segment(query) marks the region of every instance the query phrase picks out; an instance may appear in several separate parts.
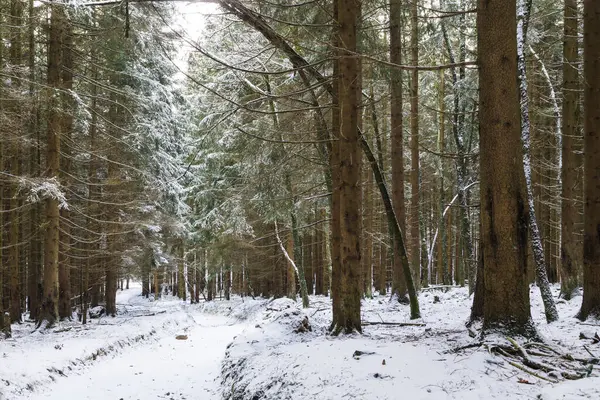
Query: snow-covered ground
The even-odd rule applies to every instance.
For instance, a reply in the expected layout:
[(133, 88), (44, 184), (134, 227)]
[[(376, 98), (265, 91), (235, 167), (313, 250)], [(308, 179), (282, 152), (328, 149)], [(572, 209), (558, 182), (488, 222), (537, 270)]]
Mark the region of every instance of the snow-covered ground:
[[(14, 339), (0, 342), (0, 400), (69, 399), (87, 400), (114, 399), (218, 400), (303, 399), (429, 399), (600, 399), (600, 374), (595, 371), (589, 377), (575, 381), (546, 382), (511, 366), (503, 358), (488, 352), (484, 345), (455, 352), (451, 351), (479, 340), (470, 337), (464, 325), (469, 313), (471, 300), (464, 288), (435, 288), (420, 293), (423, 320), (408, 321), (408, 306), (395, 303), (385, 296), (363, 301), (363, 320), (371, 322), (418, 322), (424, 326), (365, 325), (364, 334), (333, 338), (326, 333), (331, 319), (329, 298), (312, 295), (310, 308), (303, 310), (300, 304), (288, 299), (273, 300), (241, 298), (191, 305), (169, 297), (155, 302), (139, 297), (139, 286), (118, 294), (119, 317), (95, 319), (85, 327), (75, 323), (62, 324), (51, 332), (34, 332), (31, 323), (14, 327)], [(584, 325), (574, 318), (582, 298), (557, 303), (562, 320), (551, 325), (545, 324), (541, 300), (537, 288), (532, 288), (532, 313), (546, 344), (577, 357), (590, 357), (583, 346), (596, 355), (600, 355), (600, 345), (579, 336), (593, 337), (600, 324), (590, 320)], [(311, 326), (312, 332), (295, 333), (305, 316)], [(187, 335), (187, 340), (177, 340), (176, 335)]]
[[(364, 327), (364, 334), (334, 338), (325, 334), (331, 318), (329, 298), (313, 297), (311, 308), (304, 310), (291, 300), (279, 299), (269, 304), (253, 326), (237, 337), (229, 348), (224, 362), (222, 388), (224, 398), (233, 400), (268, 399), (376, 399), (380, 400), (405, 398), (418, 399), (600, 399), (600, 375), (595, 371), (587, 378), (553, 384), (537, 378), (510, 365), (503, 359), (488, 352), (484, 346), (453, 352), (456, 348), (476, 343), (479, 339), (470, 338), (465, 325), (470, 309), (471, 301), (465, 288), (453, 288), (447, 291), (439, 287), (420, 293), (423, 320), (410, 321), (408, 306), (391, 303), (387, 297), (364, 300), (362, 310), (363, 320), (372, 322), (423, 322), (425, 326), (368, 325)], [(545, 323), (541, 300), (537, 288), (532, 288), (532, 312), (540, 333), (547, 344), (577, 357), (590, 358), (583, 345), (599, 356), (600, 345), (579, 339), (580, 331), (590, 338), (600, 326), (584, 325), (573, 317), (580, 306), (581, 296), (569, 302), (559, 301), (560, 321), (551, 325)], [(293, 333), (306, 315), (313, 329), (308, 333)], [(559, 287), (553, 289), (558, 296)]]

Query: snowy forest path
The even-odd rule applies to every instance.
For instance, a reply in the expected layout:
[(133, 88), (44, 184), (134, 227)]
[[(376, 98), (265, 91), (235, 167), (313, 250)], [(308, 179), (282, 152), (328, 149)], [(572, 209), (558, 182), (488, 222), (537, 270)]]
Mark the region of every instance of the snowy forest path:
[(118, 399), (129, 400), (156, 399), (177, 400), (200, 399), (217, 399), (221, 364), (226, 348), (236, 334), (240, 333), (244, 326), (240, 324), (230, 325), (230, 318), (208, 315), (194, 315), (196, 324), (186, 331), (187, 340), (176, 340), (174, 336), (166, 336), (133, 349), (127, 350), (114, 358), (101, 361), (79, 375), (73, 375), (59, 380), (45, 391), (34, 395), (31, 399), (68, 399), (93, 400)]
[[(22, 398), (32, 400), (64, 399), (95, 400), (130, 400), (163, 399), (167, 400), (214, 399), (220, 398), (218, 391), (221, 365), (228, 344), (247, 326), (225, 316), (207, 314), (179, 305), (171, 304), (166, 313), (182, 313), (190, 324), (181, 324), (178, 332), (171, 329), (159, 330), (153, 339), (142, 342), (132, 347), (125, 348), (109, 357), (100, 359), (84, 369), (58, 378), (55, 382), (28, 394)], [(138, 312), (142, 301), (138, 296), (128, 296), (124, 292), (119, 300), (121, 307), (129, 308), (129, 312)], [(186, 335), (182, 341), (175, 338), (179, 335)]]

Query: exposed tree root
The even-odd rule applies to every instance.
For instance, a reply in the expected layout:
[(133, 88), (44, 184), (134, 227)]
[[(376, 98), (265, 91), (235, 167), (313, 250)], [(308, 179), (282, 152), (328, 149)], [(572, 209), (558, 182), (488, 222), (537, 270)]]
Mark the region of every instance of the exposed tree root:
[[(522, 345), (512, 338), (506, 337), (507, 341), (511, 344), (501, 344), (495, 343), (486, 345), (489, 352), (497, 355), (503, 359), (510, 365), (537, 378), (548, 382), (557, 383), (563, 380), (575, 380), (584, 378), (590, 376), (593, 370), (593, 366), (600, 362), (587, 348), (586, 350), (593, 358), (576, 357), (544, 343), (536, 342), (528, 342)], [(468, 348), (473, 346), (466, 346), (463, 348)]]

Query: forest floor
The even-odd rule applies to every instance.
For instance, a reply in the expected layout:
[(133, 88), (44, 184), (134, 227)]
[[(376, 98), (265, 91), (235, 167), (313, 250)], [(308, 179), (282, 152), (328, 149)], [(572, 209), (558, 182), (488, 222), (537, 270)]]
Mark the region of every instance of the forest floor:
[[(363, 301), (362, 320), (373, 323), (417, 323), (421, 326), (405, 326), (382, 324), (365, 325), (363, 333), (334, 338), (326, 334), (331, 318), (330, 299), (311, 295), (311, 307), (303, 310), (300, 304), (288, 299), (267, 300), (236, 297), (232, 300), (188, 305), (168, 296), (156, 302), (141, 298), (139, 286), (118, 293), (118, 317), (94, 319), (85, 327), (76, 322), (62, 323), (51, 331), (38, 332), (31, 322), (13, 326), (13, 339), (0, 342), (0, 400), (50, 399), (107, 400), (205, 400), (372, 399), (553, 399), (600, 399), (600, 371), (593, 370), (590, 376), (579, 380), (551, 379), (559, 382), (552, 383), (510, 365), (511, 359), (490, 352), (491, 346), (479, 345), (478, 338), (471, 338), (464, 324), (469, 314), (471, 301), (465, 288), (432, 288), (420, 293), (422, 320), (408, 320), (408, 307), (383, 296)], [(545, 324), (542, 304), (537, 288), (532, 287), (532, 313), (541, 337), (547, 345), (563, 353), (589, 359), (589, 353), (600, 354), (600, 343), (592, 339), (600, 327), (594, 320), (583, 324), (574, 318), (582, 300), (579, 296), (569, 302), (559, 301), (560, 322)], [(311, 331), (297, 332), (306, 316)], [(510, 345), (506, 338), (494, 338), (499, 342)], [(176, 335), (187, 335), (186, 340), (177, 340)]]
[[(490, 337), (481, 346), (479, 337), (471, 338), (465, 324), (469, 316), (472, 299), (465, 288), (433, 287), (420, 293), (420, 302), (423, 319), (410, 322), (408, 305), (401, 305), (385, 296), (362, 301), (362, 320), (373, 323), (422, 323), (424, 326), (403, 326), (387, 324), (373, 324), (364, 326), (362, 335), (356, 334), (337, 338), (326, 335), (331, 319), (331, 303), (327, 297), (311, 296), (311, 308), (302, 309), (300, 304), (287, 299), (278, 299), (266, 304), (262, 312), (254, 317), (255, 325), (244, 330), (228, 348), (223, 365), (222, 383), (223, 397), (229, 400), (276, 399), (281, 400), (398, 399), (402, 398), (435, 400), (448, 399), (600, 399), (600, 370), (592, 370), (590, 375), (580, 380), (566, 380), (559, 373), (574, 365), (559, 357), (535, 357), (547, 353), (528, 348), (529, 358), (546, 366), (552, 363), (557, 367), (559, 376), (525, 367), (530, 373), (514, 367), (511, 363), (524, 367), (518, 357), (504, 357), (495, 350), (498, 346), (509, 351), (513, 345), (504, 337)], [(570, 301), (559, 300), (557, 306), (561, 319), (550, 325), (546, 323), (538, 287), (531, 287), (532, 314), (539, 334), (546, 345), (562, 354), (589, 360), (591, 354), (600, 355), (600, 339), (593, 338), (600, 327), (599, 321), (581, 322), (574, 318), (581, 304), (581, 295)], [(306, 316), (311, 327), (311, 332), (294, 333)], [(558, 298), (559, 286), (554, 286), (553, 293)], [(218, 302), (212, 306), (216, 309), (221, 307)], [(582, 333), (587, 339), (579, 338)]]

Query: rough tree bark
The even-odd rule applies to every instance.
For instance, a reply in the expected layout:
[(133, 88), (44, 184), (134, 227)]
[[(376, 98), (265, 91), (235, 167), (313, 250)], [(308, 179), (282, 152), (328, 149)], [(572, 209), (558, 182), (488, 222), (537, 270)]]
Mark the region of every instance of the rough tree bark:
[(582, 305), (578, 315), (579, 319), (584, 320), (591, 316), (600, 318), (600, 174), (600, 2), (593, 0), (584, 0), (584, 33), (583, 37), (584, 65), (584, 144), (585, 151), (584, 162), (584, 232), (583, 268), (584, 288)]
[(357, 26), (360, 9), (360, 2), (356, 0), (337, 0), (339, 47), (338, 59), (339, 73), (338, 78), (340, 125), (339, 138), (334, 147), (338, 147), (340, 196), (339, 197), (339, 219), (341, 236), (340, 247), (341, 264), (340, 273), (337, 277), (341, 282), (340, 288), (341, 308), (334, 311), (333, 318), (334, 326), (332, 330), (333, 334), (342, 333), (362, 332), (360, 308), (361, 295), (360, 282), (360, 234), (359, 230), (360, 208), (359, 200), (360, 166), (361, 161), (358, 124), (358, 109), (359, 101), (357, 88), (359, 71), (357, 58), (353, 56), (357, 49)]
[(514, 157), (521, 147), (519, 94), (517, 83), (517, 40), (516, 1), (478, 0), (477, 24), (480, 74), (480, 159), (481, 181), (480, 185), (483, 263), (484, 267), (484, 333), (496, 330), (529, 336), (536, 335), (531, 319), (527, 275), (527, 234), (529, 218), (522, 157)]

